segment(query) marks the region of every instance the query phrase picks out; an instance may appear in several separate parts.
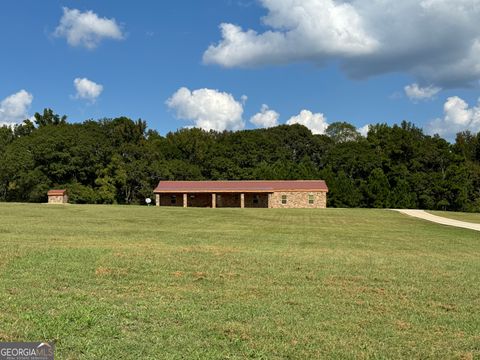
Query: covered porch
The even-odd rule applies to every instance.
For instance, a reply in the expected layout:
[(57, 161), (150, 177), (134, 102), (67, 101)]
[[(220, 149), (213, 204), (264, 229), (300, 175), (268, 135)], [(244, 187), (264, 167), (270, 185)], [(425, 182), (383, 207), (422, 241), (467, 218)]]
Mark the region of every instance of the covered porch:
[(156, 205), (159, 206), (189, 207), (202, 208), (269, 208), (271, 203), (271, 192), (183, 192), (163, 192), (161, 193), (156, 193)]

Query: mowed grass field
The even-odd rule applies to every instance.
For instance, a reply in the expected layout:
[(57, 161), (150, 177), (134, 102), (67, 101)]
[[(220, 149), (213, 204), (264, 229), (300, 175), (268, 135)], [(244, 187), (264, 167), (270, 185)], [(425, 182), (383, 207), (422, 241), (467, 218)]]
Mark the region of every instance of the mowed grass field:
[(434, 215), (445, 217), (456, 220), (474, 223), (480, 223), (480, 214), (478, 213), (468, 213), (456, 212), (436, 211), (430, 211), (428, 212)]
[(0, 204), (0, 341), (56, 341), (56, 359), (410, 359), (474, 359), (480, 357), (480, 233), (437, 225), (385, 210), (184, 209), (125, 206), (58, 206), (15, 204)]

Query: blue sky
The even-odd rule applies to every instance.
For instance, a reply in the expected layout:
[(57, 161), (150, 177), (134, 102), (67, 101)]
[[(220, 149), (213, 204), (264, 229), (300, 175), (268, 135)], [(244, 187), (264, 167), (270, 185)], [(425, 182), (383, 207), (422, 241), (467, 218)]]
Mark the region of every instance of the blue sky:
[[(18, 122), (47, 106), (68, 117), (70, 121), (121, 116), (145, 119), (148, 125), (163, 134), (185, 126), (198, 126), (217, 129), (246, 129), (300, 121), (320, 134), (326, 124), (336, 121), (347, 121), (358, 127), (379, 122), (396, 123), (406, 120), (451, 139), (456, 130), (480, 131), (480, 116), (478, 83), (480, 64), (475, 52), (480, 45), (480, 32), (475, 25), (480, 13), (477, 0), (460, 0), (457, 5), (441, 0), (405, 1), (401, 7), (389, 7), (396, 19), (406, 18), (404, 35), (392, 34), (396, 24), (383, 24), (379, 19), (380, 8), (372, 8), (366, 0), (343, 1), (339, 0), (179, 0), (174, 2), (142, 1), (4, 1), (0, 6), (0, 34), (2, 53), (0, 60), (0, 123)], [(411, 14), (420, 12), (432, 21), (416, 22)], [(263, 104), (268, 105), (255, 125), (249, 120), (259, 112)], [(417, 85), (417, 90), (407, 95), (404, 87)], [(71, 20), (60, 30), (61, 22), (68, 14)], [(222, 32), (219, 26), (223, 23), (232, 25)], [(462, 21), (452, 25), (456, 15)], [(83, 22), (90, 13), (90, 22)], [(68, 36), (77, 37), (77, 43)]]

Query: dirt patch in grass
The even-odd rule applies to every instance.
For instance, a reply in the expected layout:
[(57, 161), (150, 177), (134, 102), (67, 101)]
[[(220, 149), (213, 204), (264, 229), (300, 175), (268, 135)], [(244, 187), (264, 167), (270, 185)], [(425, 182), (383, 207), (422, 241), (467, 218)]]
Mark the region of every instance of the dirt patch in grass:
[(125, 269), (112, 268), (104, 267), (100, 266), (102, 267), (98, 267), (95, 271), (95, 275), (99, 277), (110, 276), (126, 276), (129, 272)]

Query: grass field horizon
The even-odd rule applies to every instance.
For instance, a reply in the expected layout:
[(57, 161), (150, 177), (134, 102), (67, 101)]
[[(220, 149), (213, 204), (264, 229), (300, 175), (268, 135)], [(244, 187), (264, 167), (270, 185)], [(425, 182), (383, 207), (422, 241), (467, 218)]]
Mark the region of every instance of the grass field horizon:
[(185, 209), (132, 206), (0, 204), (0, 341), (55, 341), (57, 359), (160, 359), (231, 359), (404, 358), (431, 359), (444, 358), (473, 359), (480, 356), (480, 236), (477, 232), (430, 223), (387, 210), (349, 209)]

